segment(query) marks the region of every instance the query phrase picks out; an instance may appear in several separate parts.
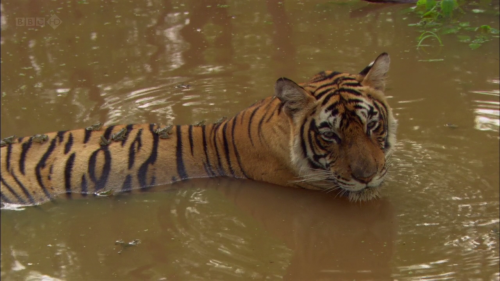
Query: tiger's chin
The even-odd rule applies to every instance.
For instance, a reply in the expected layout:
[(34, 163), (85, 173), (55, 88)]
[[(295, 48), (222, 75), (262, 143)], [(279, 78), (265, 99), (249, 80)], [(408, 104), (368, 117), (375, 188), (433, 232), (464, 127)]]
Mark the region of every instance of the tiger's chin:
[(368, 186), (358, 191), (351, 191), (343, 189), (342, 189), (341, 193), (344, 192), (344, 196), (345, 196), (352, 202), (361, 202), (368, 201), (380, 198), (380, 188), (378, 187), (370, 187)]

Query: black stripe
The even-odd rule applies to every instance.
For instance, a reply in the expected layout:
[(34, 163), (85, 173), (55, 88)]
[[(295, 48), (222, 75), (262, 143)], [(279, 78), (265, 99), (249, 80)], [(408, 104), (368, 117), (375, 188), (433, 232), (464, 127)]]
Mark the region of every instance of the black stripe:
[(341, 117), (340, 126), (339, 126), (341, 130), (347, 127), (350, 123), (350, 121), (346, 112), (343, 112), (341, 115)]
[(334, 90), (338, 89), (338, 78), (332, 81), (333, 82), (326, 83), (320, 86), (316, 89), (315, 90), (313, 94), (317, 100), (321, 99), (323, 96), (332, 90)]
[(121, 143), (122, 148), (125, 144), (127, 140), (129, 135), (133, 129), (134, 124), (128, 124), (126, 127), (126, 131), (124, 139), (121, 142)]
[(87, 195), (88, 191), (88, 186), (87, 181), (85, 175), (82, 175), (81, 184), (81, 195), (85, 197)]
[(342, 86), (360, 87), (362, 86), (359, 81), (355, 80), (356, 81), (347, 81), (342, 83)]
[(304, 136), (305, 122), (301, 125), (300, 132), (300, 136), (299, 136), (301, 144), (301, 147), (303, 151), (303, 154), (304, 158), (307, 158), (307, 150), (306, 145), (304, 140)]
[(311, 167), (315, 169), (323, 169), (323, 167), (315, 163), (309, 159), (308, 158), (308, 162)]
[(177, 172), (181, 180), (184, 180), (188, 178), (188, 176), (185, 169), (183, 159), (182, 139), (181, 126), (177, 125), (176, 124), (177, 141), (176, 154)]
[(208, 168), (209, 173), (207, 174), (211, 177), (215, 175), (211, 167), (210, 160), (208, 156), (207, 147), (206, 137), (205, 130), (205, 126), (202, 126), (202, 139), (204, 152), (206, 160), (206, 164)]
[(212, 130), (211, 132), (213, 135), (213, 144), (215, 148), (216, 156), (218, 164), (217, 167), (218, 175), (221, 176), (225, 176), (225, 174), (224, 170), (222, 166), (221, 159), (218, 149), (217, 142), (217, 130)]
[(259, 140), (267, 145), (262, 139), (262, 125), (265, 119), (269, 112), (269, 108), (271, 105), (271, 103), (268, 103), (264, 109), (265, 111), (265, 113), (260, 120), (258, 124), (258, 132)]
[(241, 126), (244, 122), (244, 115), (246, 114), (247, 110), (245, 110), (241, 112), (240, 123)]
[(193, 127), (194, 126), (190, 125), (189, 124), (188, 135), (190, 146), (191, 155), (193, 156), (194, 155), (193, 152), (193, 137), (192, 133)]
[(318, 148), (313, 145), (317, 142), (313, 141), (312, 136), (314, 133), (313, 129), (314, 130), (317, 130), (316, 127), (314, 119), (313, 119), (310, 124), (310, 131), (309, 129), (307, 134), (308, 142), (309, 145), (308, 145), (311, 149), (312, 155), (314, 159), (317, 154), (317, 151), (315, 150)]
[(323, 80), (327, 80), (332, 78), (340, 74), (341, 74), (341, 72), (333, 71), (333, 72), (326, 76), (325, 75)]
[(11, 186), (6, 183), (1, 175), (0, 174), (0, 179), (2, 183), (2, 185), (6, 187), (13, 196), (16, 197), (18, 203), (22, 204), (26, 204), (26, 201), (15, 192)]
[(365, 110), (367, 109), (358, 103), (356, 103), (353, 107), (356, 109), (363, 110), (361, 109), (365, 109)]
[(325, 111), (328, 112), (328, 111), (332, 111), (332, 116), (336, 116), (334, 115), (338, 114), (338, 109), (334, 111), (334, 108), (338, 106), (339, 104), (339, 102), (337, 101), (333, 103), (327, 107)]
[(330, 93), (332, 91), (336, 92), (335, 91), (339, 89), (336, 87), (334, 88), (328, 88), (320, 92), (315, 96), (316, 100), (317, 100), (321, 99), (324, 95)]
[(326, 96), (322, 102), (321, 106), (325, 106), (333, 96), (337, 95), (340, 93), (337, 91), (333, 91), (335, 92), (330, 93)]
[(27, 153), (30, 148), (32, 144), (32, 140), (30, 137), (27, 142), (22, 144), (22, 149), (20, 154), (19, 165), (19, 169), (22, 174), (25, 175), (25, 162)]
[(234, 118), (231, 130), (231, 135), (233, 146), (233, 147), (238, 164), (241, 171), (246, 178), (250, 178), (246, 173), (242, 166), (241, 161), (241, 159), (236, 145), (235, 138), (235, 133), (236, 121), (239, 114), (239, 112)]
[(65, 154), (66, 154), (70, 151), (73, 144), (73, 137), (71, 132), (70, 131), (68, 139), (65, 145), (64, 155)]
[(58, 140), (59, 145), (62, 141), (63, 143), (64, 138), (64, 134), (68, 131), (58, 131), (56, 135), (57, 140), (58, 138)]
[(37, 181), (39, 185), (42, 189), (44, 193), (47, 197), (50, 200), (51, 196), (47, 189), (44, 185), (42, 179), (41, 170), (45, 168), (46, 161), (54, 150), (56, 146), (56, 138), (55, 138), (51, 140), (50, 145), (46, 152), (44, 154), (41, 159), (37, 164), (35, 170)]
[(347, 93), (357, 96), (362, 96), (362, 93), (358, 91), (353, 88), (342, 88), (338, 90), (343, 93)]
[[(328, 83), (326, 83), (322, 85), (315, 90), (314, 95), (318, 101), (322, 96), (330, 91), (332, 86), (336, 86), (335, 89), (337, 89), (339, 88), (339, 84), (344, 82), (345, 81), (357, 81), (355, 78), (343, 76), (341, 76), (334, 79), (334, 80)], [(326, 90), (322, 90), (325, 89), (326, 87)], [(320, 91), (322, 92), (317, 92)]]
[[(314, 134), (315, 139), (314, 144), (319, 147), (322, 151), (325, 151), (326, 149), (321, 140), (321, 138), (318, 127), (316, 124), (315, 120), (313, 119), (311, 123), (311, 129), (309, 135)], [(329, 127), (329, 123), (327, 122), (321, 122), (319, 128)], [(309, 141), (312, 143), (312, 140)]]
[(273, 110), (272, 109), (272, 114), (267, 118), (265, 122), (268, 123), (272, 118), (278, 110), (279, 109), (278, 106), (275, 106)]
[[(373, 98), (375, 106), (377, 104), (383, 105), (381, 106), (384, 108), (385, 112), (384, 116), (385, 116), (388, 121), (389, 111), (386, 105), (384, 105), (386, 104), (378, 100), (374, 99)], [(380, 110), (379, 111), (380, 113)]]
[(111, 133), (113, 130), (115, 126), (113, 125), (114, 126), (109, 126), (105, 131), (103, 135), (106, 140), (109, 140), (111, 135)]
[(348, 98), (343, 100), (346, 100), (344, 101), (350, 104), (354, 104), (365, 103), (365, 101), (361, 99), (353, 98)]
[(93, 131), (91, 130), (85, 130), (84, 141), (83, 143), (86, 144), (89, 140)]
[[(13, 171), (10, 172), (10, 173), (14, 179), (16, 183), (21, 189), (28, 199), (31, 205), (34, 205), (35, 203), (35, 201), (32, 196), (29, 192), (27, 188), (21, 183), (15, 175)], [(50, 200), (50, 197), (49, 198)]]
[[(109, 151), (107, 146), (102, 146), (101, 148), (93, 152), (89, 159), (88, 166), (88, 172), (90, 180), (95, 184), (94, 192), (97, 192), (105, 187), (111, 170), (111, 154)], [(104, 161), (103, 165), (99, 167), (101, 174), (99, 178), (96, 177), (97, 155), (102, 151), (104, 154)]]
[(72, 153), (66, 162), (64, 173), (65, 185), (66, 196), (69, 198), (71, 197), (72, 188), (71, 187), (71, 175), (73, 170), (74, 162), (76, 156), (75, 153)]
[(315, 135), (315, 142), (316, 146), (318, 146), (322, 151), (326, 151), (327, 148), (324, 146), (322, 141), (321, 140), (321, 136), (317, 135)]
[(248, 133), (252, 146), (254, 146), (253, 139), (252, 141), (251, 129), (252, 121), (254, 116), (256, 112), (260, 107), (258, 105), (253, 111), (250, 116), (250, 118), (248, 122)]
[(128, 168), (129, 170), (133, 167), (135, 159), (135, 153), (139, 151), (140, 151), (142, 144), (141, 138), (143, 129), (139, 129), (137, 134), (134, 140), (130, 145), (129, 149), (128, 162)]
[(154, 132), (154, 128), (155, 124), (150, 124), (149, 126), (149, 130), (152, 136), (153, 140), (152, 146), (151, 148), (151, 152), (147, 160), (139, 167), (138, 172), (138, 179), (141, 190), (142, 191), (146, 190), (149, 186), (153, 185), (155, 181), (155, 176), (153, 175), (150, 183), (147, 183), (147, 175), (149, 167), (149, 165), (153, 165), (156, 162), (158, 151), (159, 135)]
[(7, 147), (6, 164), (6, 170), (10, 170), (10, 162), (12, 150), (12, 145), (8, 145)]
[(123, 183), (121, 190), (123, 192), (131, 192), (132, 188), (132, 177), (129, 173), (129, 175), (127, 175)]
[(211, 172), (213, 171), (210, 171), (208, 166), (206, 162), (204, 161), (202, 161), (205, 172), (209, 177), (211, 177), (213, 173)]
[(223, 140), (224, 152), (226, 156), (226, 160), (228, 164), (229, 169), (233, 177), (235, 177), (235, 174), (233, 169), (231, 165), (229, 150), (228, 142), (226, 134), (227, 122), (226, 122), (223, 127)]

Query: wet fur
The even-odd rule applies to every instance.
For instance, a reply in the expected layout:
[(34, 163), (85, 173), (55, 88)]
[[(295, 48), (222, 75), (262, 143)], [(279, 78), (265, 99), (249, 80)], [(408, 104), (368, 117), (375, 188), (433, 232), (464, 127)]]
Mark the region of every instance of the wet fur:
[[(395, 142), (396, 121), (383, 93), (385, 86), (385, 77), (390, 65), (389, 56), (384, 53), (357, 75), (328, 71), (319, 73), (306, 83), (298, 84), (286, 78), (277, 79), (274, 96), (260, 101), (219, 124), (174, 126), (168, 138), (162, 138), (156, 131), (166, 126), (159, 124), (137, 124), (110, 126), (94, 131), (82, 129), (49, 133), (47, 142), (37, 143), (31, 137), (18, 138), (14, 143), (1, 147), (1, 198), (3, 204), (36, 205), (62, 194), (68, 198), (106, 193), (144, 191), (152, 186), (171, 183), (192, 178), (217, 177), (221, 176), (248, 179), (301, 188), (321, 190), (347, 196), (354, 201), (370, 200), (379, 196), (379, 187), (387, 172), (387, 159), (392, 152)], [(125, 127), (127, 131), (124, 139), (101, 145), (101, 137), (107, 140)], [(373, 130), (366, 127), (373, 121), (377, 124)], [(324, 138), (333, 134), (333, 139)]]

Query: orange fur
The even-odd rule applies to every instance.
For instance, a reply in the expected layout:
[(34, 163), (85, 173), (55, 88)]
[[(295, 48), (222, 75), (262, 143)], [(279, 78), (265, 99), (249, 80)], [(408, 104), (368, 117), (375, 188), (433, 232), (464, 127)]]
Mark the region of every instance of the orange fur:
[[(374, 63), (357, 75), (332, 72), (323, 72), (313, 77), (309, 82), (299, 85), (285, 78), (279, 79), (276, 85), (276, 97), (268, 97), (219, 124), (174, 126), (168, 138), (161, 138), (157, 130), (166, 126), (157, 124), (120, 125), (107, 127), (94, 131), (83, 129), (49, 133), (46, 141), (39, 143), (28, 137), (16, 139), (13, 144), (8, 144), (1, 148), (1, 197), (4, 204), (34, 205), (49, 200), (59, 194), (71, 197), (75, 194), (97, 194), (108, 191), (119, 192), (129, 192), (133, 190), (145, 190), (154, 185), (166, 184), (186, 179), (223, 176), (248, 179), (288, 186), (329, 191), (334, 190), (348, 194), (352, 200), (368, 200), (378, 196), (378, 190), (375, 185), (379, 185), (387, 169), (385, 161), (395, 142), (395, 121), (383, 94), (384, 78), (389, 66), (389, 56), (383, 53)], [(101, 135), (106, 139), (126, 128), (125, 140), (112, 141), (108, 144), (101, 144)]]

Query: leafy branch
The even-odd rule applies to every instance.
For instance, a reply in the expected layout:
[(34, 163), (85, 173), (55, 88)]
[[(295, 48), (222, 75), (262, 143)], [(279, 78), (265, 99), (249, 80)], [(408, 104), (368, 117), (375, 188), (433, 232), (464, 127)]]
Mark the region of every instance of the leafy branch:
[[(420, 22), (413, 24), (409, 24), (409, 26), (421, 27), (421, 34), (418, 38), (417, 48), (421, 47), (426, 39), (431, 38), (435, 38), (441, 47), (443, 44), (440, 35), (456, 34), (458, 41), (464, 43), (468, 43), (471, 49), (476, 49), (493, 38), (499, 38), (499, 30), (488, 25), (483, 25), (475, 27), (471, 26), (469, 22), (461, 22), (460, 17), (467, 13), (463, 7), (471, 3), (470, 1), (460, 0), (418, 0), (415, 6), (410, 9), (420, 17)], [(484, 11), (479, 9), (472, 9), (472, 13), (479, 13)], [(498, 11), (495, 13), (498, 15)]]

